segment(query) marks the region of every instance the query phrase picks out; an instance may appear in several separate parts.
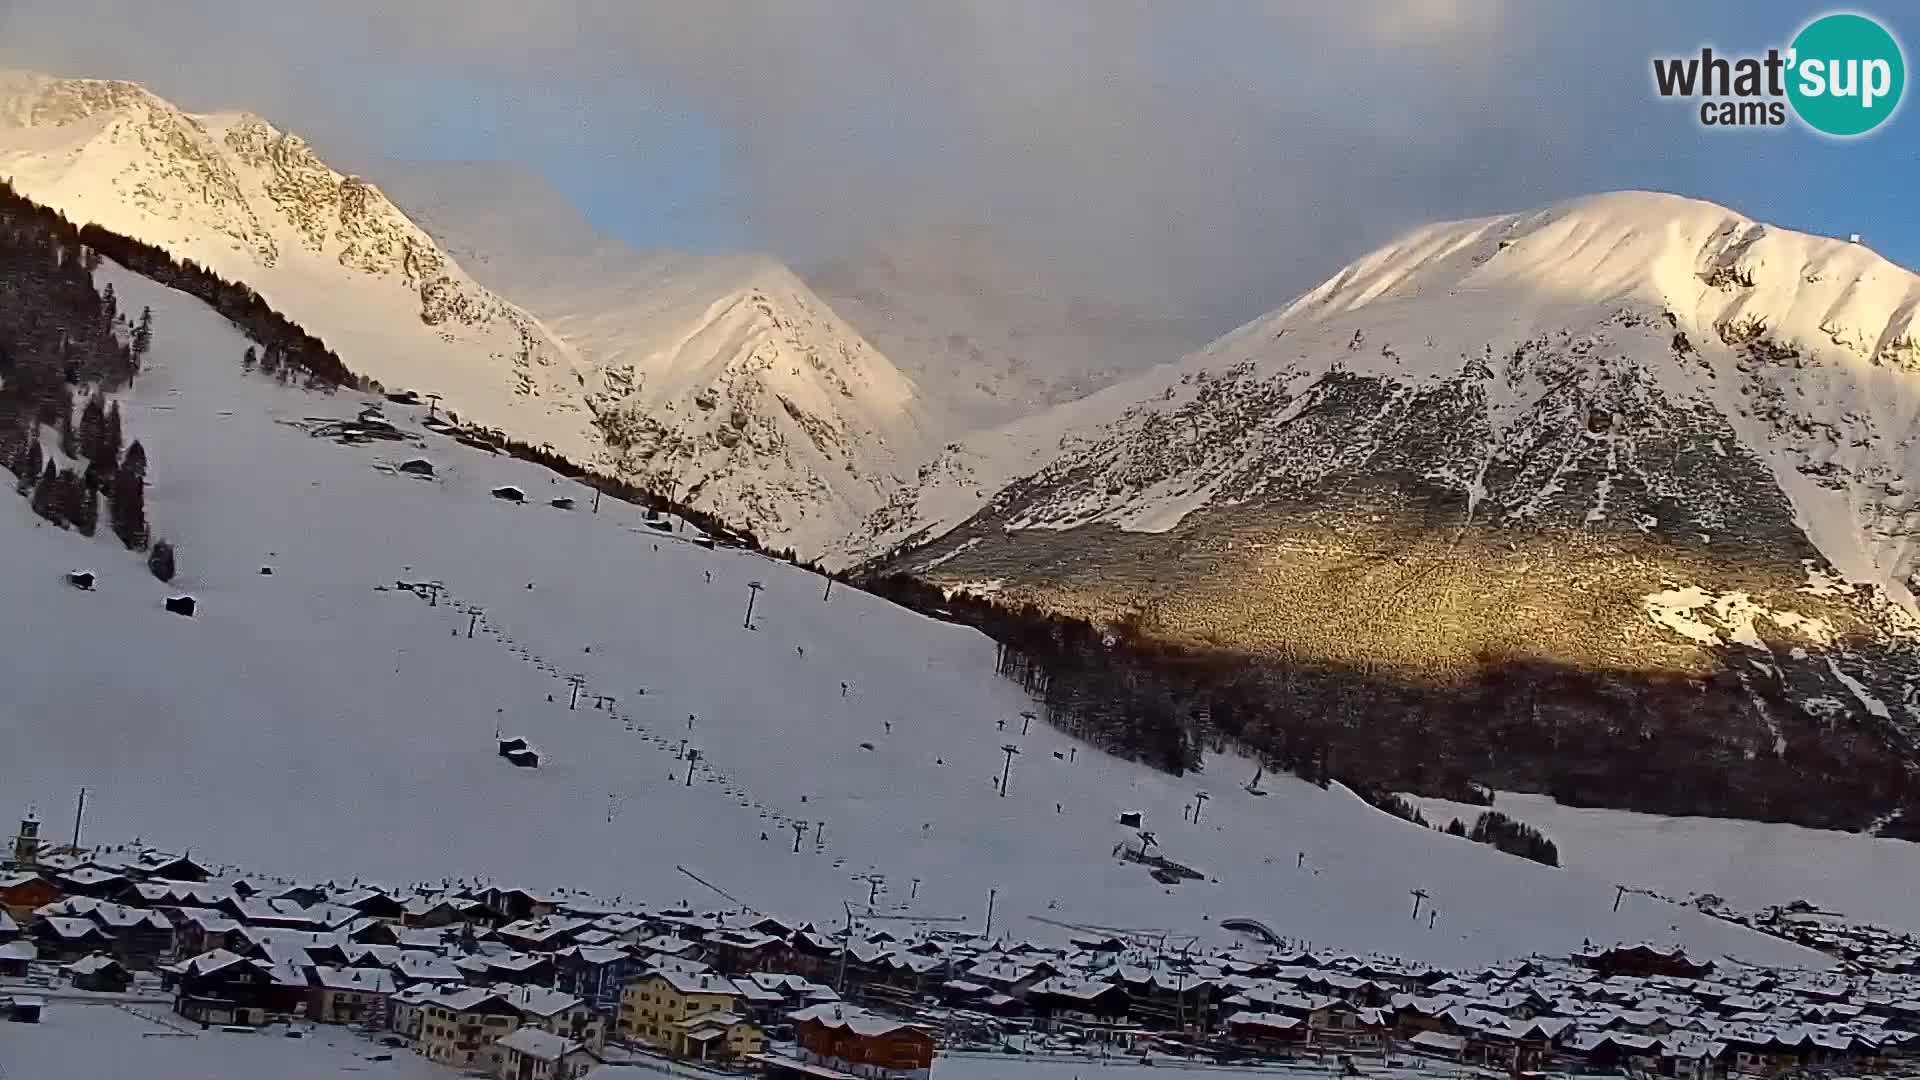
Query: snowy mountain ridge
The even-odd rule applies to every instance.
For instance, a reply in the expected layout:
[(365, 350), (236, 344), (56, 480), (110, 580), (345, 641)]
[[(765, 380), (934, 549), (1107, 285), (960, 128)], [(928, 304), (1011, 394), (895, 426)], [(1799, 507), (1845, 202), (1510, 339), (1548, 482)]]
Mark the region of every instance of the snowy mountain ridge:
[[(393, 361), (352, 327), (361, 319), (328, 314), (301, 292), (339, 286), (358, 299), (379, 299), (382, 316), (403, 305), (421, 331), (449, 345), (488, 350), (490, 361), (513, 365), (518, 394), (550, 393), (570, 378), (537, 375), (532, 368), (566, 368), (566, 353), (528, 317), (475, 284), (369, 182), (332, 171), (305, 141), (245, 112), (190, 116), (135, 83), (10, 73), (0, 78), (0, 165), (20, 192), (83, 221), (94, 221), (244, 282), (304, 318), (328, 341), (368, 356), (364, 364), (376, 378), (431, 375), (430, 369), (386, 373)], [(415, 327), (378, 326), (378, 331), (396, 336)]]
[[(999, 596), (1098, 620), (1128, 620), (1167, 640), (1359, 674), (1373, 722), (1426, 746), (1422, 716), (1457, 717), (1459, 783), (1472, 779), (1660, 813), (1730, 813), (1861, 829), (1909, 798), (1920, 738), (1920, 637), (1914, 634), (1920, 551), (1920, 278), (1859, 245), (1766, 226), (1708, 202), (1629, 191), (1577, 200), (1544, 210), (1427, 227), (1364, 257), (1295, 301), (1184, 359), (1078, 401), (970, 438), (944, 452), (835, 556), (956, 586), (996, 581)], [(1821, 817), (1793, 807), (1810, 746), (1857, 763), (1818, 781), (1840, 783), (1885, 766), (1903, 774), (1861, 782), (1844, 815)], [(1733, 786), (1681, 805), (1699, 775), (1669, 775), (1686, 756), (1657, 751), (1660, 731), (1679, 744), (1713, 741)], [(1545, 742), (1523, 752), (1473, 720), (1491, 709)], [(1674, 678), (1709, 686), (1720, 720), (1670, 697)], [(1590, 743), (1545, 720), (1548, 703), (1577, 719)], [(1399, 700), (1425, 704), (1389, 723)]]
[(485, 260), (476, 278), (372, 183), (331, 170), (305, 141), (249, 114), (189, 115), (134, 83), (10, 74), (0, 78), (0, 169), (21, 193), (68, 215), (143, 240), (247, 285), (329, 344), (351, 368), (391, 387), (438, 393), (457, 415), (623, 479), (676, 493), (690, 504), (755, 530), (765, 541), (811, 553), (891, 496), (903, 468), (920, 457), (923, 409), (916, 388), (783, 268), (728, 262), (724, 271), (692, 266), (696, 259), (633, 260), (608, 245)]
[(608, 466), (701, 506), (727, 507), (727, 519), (810, 555), (893, 495), (903, 474), (927, 454), (932, 408), (915, 384), (847, 324), (786, 266), (767, 256), (640, 251), (599, 232), (543, 180), (515, 168), (477, 163), (386, 163), (380, 167), (406, 208), (484, 284), (531, 311), (582, 359)]
[[(1858, 245), (1768, 227), (1706, 202), (1632, 192), (1586, 198), (1543, 211), (1425, 227), (1358, 261), (1294, 302), (1235, 331), (1195, 354), (1092, 397), (966, 440), (948, 453), (850, 548), (859, 557), (954, 526), (1014, 479), (1083, 471), (1087, 482), (1024, 511), (1015, 528), (1068, 528), (1097, 521), (1128, 530), (1165, 531), (1204, 506), (1237, 504), (1264, 490), (1257, 469), (1314, 400), (1313, 389), (1336, 376), (1384, 380), (1400, 395), (1449, 385), (1476, 396), (1481, 440), (1444, 475), (1422, 477), (1458, 492), (1477, 516), (1490, 479), (1543, 434), (1544, 419), (1603, 422), (1556, 405), (1555, 396), (1599, 407), (1658, 395), (1716, 412), (1775, 476), (1825, 556), (1856, 582), (1875, 584), (1908, 602), (1920, 559), (1920, 497), (1908, 477), (1920, 470), (1920, 324), (1920, 279)], [(1527, 475), (1483, 510), (1508, 524), (1579, 508), (1579, 521), (1622, 523), (1601, 485), (1570, 493), (1551, 469)], [(1238, 418), (1235, 407), (1269, 393), (1294, 407)], [(1645, 477), (1630, 452), (1611, 456), (1606, 478)], [(1189, 436), (1170, 452), (1139, 435), (1180, 430)], [(1633, 445), (1603, 430), (1588, 432), (1593, 448)], [(1048, 454), (1040, 472), (1021, 470), (1035, 451)]]

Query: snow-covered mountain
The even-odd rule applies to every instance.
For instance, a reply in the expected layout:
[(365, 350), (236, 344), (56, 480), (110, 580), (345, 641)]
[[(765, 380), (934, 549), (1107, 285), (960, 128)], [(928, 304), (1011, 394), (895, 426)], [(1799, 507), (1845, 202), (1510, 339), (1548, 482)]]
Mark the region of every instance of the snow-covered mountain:
[[(1609, 881), (1538, 865), (1378, 813), (1350, 794), (1278, 776), (1259, 796), (1216, 784), (1204, 822), (1185, 820), (1203, 778), (1177, 778), (1107, 756), (1051, 727), (999, 724), (1031, 703), (995, 673), (993, 641), (850, 589), (823, 598), (817, 576), (743, 550), (704, 550), (614, 500), (589, 513), (580, 488), (524, 462), (486, 454), (421, 426), (422, 409), (288, 388), (230, 362), (246, 341), (204, 305), (107, 264), (98, 273), (126, 306), (153, 308), (155, 345), (121, 407), (150, 456), (148, 516), (178, 546), (180, 577), (163, 587), (105, 530), (92, 539), (45, 524), (11, 491), (0, 496), (0, 548), (11, 584), (0, 646), (9, 661), (7, 708), (0, 710), (0, 787), (18, 804), (59, 805), (87, 785), (87, 837), (106, 844), (137, 836), (266, 874), (400, 882), (479, 874), (507, 884), (575, 887), (639, 902), (720, 904), (676, 866), (765, 912), (828, 924), (845, 901), (980, 926), (989, 889), (998, 889), (994, 930), (1016, 938), (1058, 930), (1043, 920), (1209, 935), (1222, 917), (1254, 916), (1317, 946), (1473, 965), (1539, 950), (1566, 954), (1584, 939), (1680, 941), (1698, 955), (1827, 966), (1826, 958), (1686, 909), (1647, 901), (1612, 911)], [(1201, 869), (1205, 878), (1168, 886), (1114, 852), (1138, 833), (1116, 821), (1122, 811), (1141, 812), (1166, 856)], [(374, 404), (404, 439), (347, 443), (327, 436)], [(537, 769), (516, 769), (497, 757), (496, 733), (526, 737), (543, 756)], [(1407, 918), (1407, 890), (1422, 889), (1441, 912), (1437, 926)], [(199, 601), (191, 619), (165, 612), (162, 599), (184, 591)], [(1005, 790), (995, 791), (1009, 741), (1022, 748)], [(74, 590), (63, 575), (83, 566), (97, 575), (92, 591)], [(1218, 754), (1211, 763), (1237, 777), (1248, 763)], [(509, 483), (528, 496), (518, 505), (489, 495)], [(741, 621), (750, 588), (757, 594), (750, 630)]]
[(807, 278), (826, 300), (944, 407), (951, 422), (941, 437), (956, 438), (1076, 399), (1151, 366), (1173, 360), (1197, 342), (1182, 335), (1172, 319), (1060, 293), (1060, 282), (1007, 251), (988, 228), (924, 228), (893, 235), (807, 272)]
[(564, 197), (527, 170), (498, 164), (385, 162), (375, 166), (403, 205), (485, 285), (535, 314), (582, 362), (609, 463), (620, 472), (681, 495), (767, 537), (811, 555), (897, 491), (900, 477), (928, 454), (929, 406), (918, 389), (784, 265), (760, 255), (708, 256), (670, 251), (640, 251), (595, 230)]
[(81, 223), (90, 222), (147, 242), (249, 286), (340, 353), (350, 368), (387, 384), (436, 391), (464, 418), (504, 429), (529, 440), (577, 450), (592, 428), (572, 358), (535, 320), (477, 285), (370, 183), (332, 171), (303, 140), (247, 113), (189, 115), (134, 83), (10, 73), (0, 77), (0, 171), (17, 190)]
[(916, 389), (781, 267), (761, 261), (646, 260), (601, 244), (586, 257), (546, 221), (503, 219), (461, 253), (499, 253), (485, 241), (507, 235), (528, 258), (484, 260), (474, 277), (369, 181), (335, 172), (301, 139), (247, 114), (190, 115), (132, 83), (13, 74), (0, 79), (0, 170), (20, 192), (83, 222), (94, 222), (246, 283), (337, 351), (350, 368), (390, 386), (438, 393), (456, 414), (622, 478), (675, 492), (690, 504), (752, 528), (770, 542), (811, 552), (893, 494), (901, 470), (921, 457), (921, 413)]
[(1451, 682), (1502, 657), (1538, 657), (1585, 671), (1645, 671), (1730, 680), (1745, 750), (1762, 759), (1792, 754), (1780, 714), (1907, 748), (1920, 727), (1920, 579), (1920, 279), (1859, 245), (1773, 228), (1712, 204), (1659, 194), (1619, 192), (1527, 213), (1425, 227), (1361, 259), (1298, 299), (1178, 363), (950, 447), (849, 543), (842, 560), (905, 551), (891, 563), (949, 583), (983, 582), (1081, 614), (1139, 616), (1169, 636)]

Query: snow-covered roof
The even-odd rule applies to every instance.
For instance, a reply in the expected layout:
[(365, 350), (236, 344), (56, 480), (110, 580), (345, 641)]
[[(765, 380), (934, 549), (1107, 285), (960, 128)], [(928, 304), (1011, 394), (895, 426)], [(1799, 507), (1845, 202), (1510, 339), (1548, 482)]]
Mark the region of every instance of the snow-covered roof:
[(403, 950), (394, 965), (395, 972), (403, 982), (458, 982), (463, 976), (450, 958), (436, 954), (418, 951)]
[(1415, 1034), (1408, 1041), (1416, 1047), (1448, 1054), (1458, 1054), (1464, 1050), (1466, 1043), (1466, 1037), (1458, 1035), (1451, 1035), (1440, 1032), (1427, 1031)]
[(490, 988), (480, 987), (449, 987), (430, 991), (421, 998), (421, 1002), (432, 1004), (455, 1013), (473, 1012), (484, 1006), (490, 1006), (499, 1011), (507, 1011), (509, 1006), (503, 995)]
[(825, 1003), (789, 1013), (789, 1018), (796, 1023), (818, 1023), (830, 1029), (843, 1030), (864, 1037), (881, 1037), (901, 1030), (914, 1029), (915, 1025), (885, 1017), (854, 1006), (838, 1003)]
[(314, 968), (314, 978), (317, 985), (325, 989), (383, 994), (392, 994), (396, 988), (396, 981), (392, 972), (386, 969), (357, 967), (339, 968), (321, 965)]
[(592, 965), (605, 965), (631, 958), (629, 953), (622, 949), (613, 947), (586, 945), (576, 945), (560, 951), (554, 955), (575, 958), (584, 963)]
[(65, 939), (79, 939), (88, 935), (105, 936), (96, 924), (84, 918), (58, 917), (44, 917), (39, 920), (39, 924), (55, 936)]
[(695, 976), (712, 973), (714, 969), (712, 965), (702, 961), (662, 954), (642, 956), (642, 963), (651, 971), (666, 973), (675, 973)]
[(224, 949), (215, 949), (198, 955), (174, 966), (181, 972), (199, 975), (206, 975), (232, 965), (247, 962), (246, 958)]
[(1304, 1021), (1299, 1018), (1277, 1013), (1248, 1011), (1241, 1011), (1228, 1016), (1225, 1023), (1233, 1027), (1258, 1027), (1284, 1031), (1299, 1027)]
[(553, 1062), (582, 1048), (582, 1044), (534, 1027), (522, 1027), (495, 1042), (497, 1046), (539, 1060)]
[(745, 1018), (731, 1011), (721, 1010), (702, 1013), (673, 1022), (672, 1026), (687, 1030), (692, 1030), (703, 1027), (728, 1027), (745, 1022)]
[(661, 934), (640, 941), (636, 947), (642, 951), (670, 955), (679, 955), (697, 948), (699, 943), (671, 934)]
[(1112, 993), (1125, 993), (1124, 988), (1116, 984), (1102, 981), (1073, 979), (1063, 976), (1055, 976), (1034, 984), (1029, 990), (1029, 995), (1051, 995), (1087, 1001)]
[(648, 978), (663, 980), (676, 991), (683, 994), (716, 994), (737, 996), (742, 992), (732, 981), (724, 977), (712, 975), (690, 975), (679, 972), (662, 970), (651, 973)]
[(524, 1013), (544, 1017), (548, 1017), (581, 1007), (583, 1003), (580, 998), (558, 991), (539, 987), (498, 985), (493, 988), (515, 1008)]
[(97, 952), (67, 965), (67, 970), (74, 975), (88, 975), (107, 969), (120, 967), (119, 962), (112, 957)]
[(107, 871), (92, 866), (84, 866), (59, 875), (65, 881), (79, 887), (89, 887), (126, 880), (123, 874)]

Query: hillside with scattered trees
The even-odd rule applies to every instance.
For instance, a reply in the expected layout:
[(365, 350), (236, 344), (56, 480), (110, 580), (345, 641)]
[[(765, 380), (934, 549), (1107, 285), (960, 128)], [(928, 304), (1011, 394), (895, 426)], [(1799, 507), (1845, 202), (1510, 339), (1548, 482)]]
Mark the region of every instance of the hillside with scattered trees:
[[(861, 587), (934, 617), (975, 627), (999, 644), (999, 673), (1034, 696), (1045, 721), (1118, 755), (1179, 775), (1202, 766), (1204, 753), (1232, 750), (1315, 783), (1339, 782), (1397, 814), (1378, 793), (1400, 791), (1484, 805), (1486, 789), (1543, 792), (1568, 805), (1615, 807), (1659, 814), (1725, 816), (1843, 829), (1865, 829), (1890, 807), (1912, 808), (1900, 820), (1920, 818), (1920, 788), (1900, 758), (1869, 730), (1820, 726), (1818, 719), (1779, 709), (1786, 751), (1773, 757), (1747, 755), (1736, 723), (1716, 723), (1724, 694), (1702, 694), (1700, 683), (1681, 674), (1583, 669), (1542, 660), (1488, 658), (1476, 677), (1455, 688), (1414, 681), (1380, 670), (1168, 643), (1125, 620), (1102, 623), (939, 586), (905, 573), (862, 578)], [(1489, 841), (1502, 847), (1503, 825), (1489, 822)]]

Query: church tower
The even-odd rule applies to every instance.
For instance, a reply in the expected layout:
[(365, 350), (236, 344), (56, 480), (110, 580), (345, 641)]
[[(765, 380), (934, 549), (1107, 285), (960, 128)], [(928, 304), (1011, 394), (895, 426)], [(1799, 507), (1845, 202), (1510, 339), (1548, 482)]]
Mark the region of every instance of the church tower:
[(39, 836), (40, 823), (32, 810), (21, 821), (12, 847), (12, 861), (16, 869), (27, 870), (34, 868), (37, 864), (37, 857), (43, 842)]

